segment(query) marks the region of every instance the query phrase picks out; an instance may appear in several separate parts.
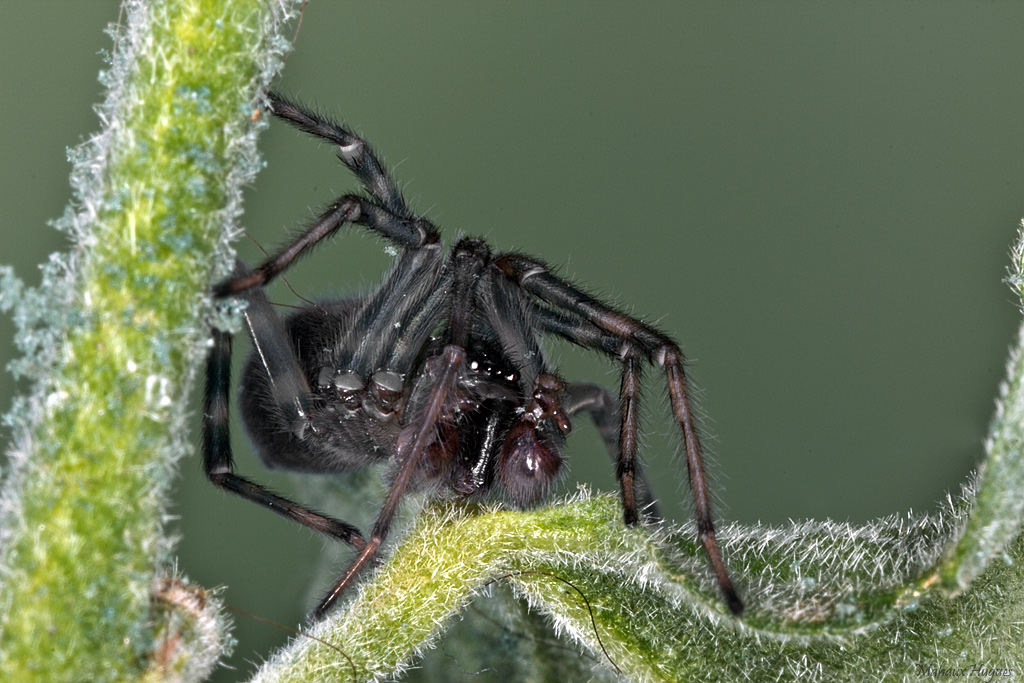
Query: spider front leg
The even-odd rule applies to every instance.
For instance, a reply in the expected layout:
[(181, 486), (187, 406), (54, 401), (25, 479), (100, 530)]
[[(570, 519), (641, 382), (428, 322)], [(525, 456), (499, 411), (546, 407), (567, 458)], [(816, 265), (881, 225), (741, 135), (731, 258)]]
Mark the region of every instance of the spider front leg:
[(390, 530), (393, 520), (410, 481), (430, 443), (434, 439), (443, 409), (454, 391), (459, 369), (465, 357), (465, 350), (456, 345), (448, 344), (441, 357), (441, 374), (431, 391), (426, 412), (420, 421), (408, 426), (400, 439), (396, 457), (400, 464), (388, 496), (371, 532), (369, 540), (332, 587), (316, 606), (310, 615), (311, 621), (318, 621), (323, 618), (342, 594), (355, 580), (375, 556)]
[(425, 220), (408, 220), (399, 218), (371, 201), (355, 195), (347, 195), (337, 199), (296, 239), (249, 273), (226, 279), (214, 286), (213, 295), (219, 298), (243, 292), (254, 287), (264, 286), (289, 267), (300, 257), (322, 241), (332, 236), (342, 227), (349, 224), (358, 224), (404, 248), (415, 249), (439, 242), (439, 236), (433, 226)]
[(478, 282), (489, 255), (486, 245), (477, 240), (463, 239), (453, 249), (450, 265), (451, 275), (451, 291), (441, 297), (449, 304), (447, 320), (446, 343), (440, 354), (426, 361), (422, 381), (429, 381), (431, 387), (424, 403), (403, 427), (397, 439), (395, 457), (397, 468), (390, 485), (388, 496), (372, 529), (369, 540), (345, 571), (311, 613), (311, 620), (320, 620), (373, 559), (387, 536), (399, 507), (416, 472), (427, 458), (453, 458), (456, 454), (442, 445), (439, 449), (430, 447), (437, 444), (438, 435), (444, 422), (450, 419), (455, 410), (454, 400), (459, 372), (467, 354)]
[(310, 134), (336, 145), (338, 157), (359, 179), (370, 196), (347, 195), (338, 198), (297, 238), (250, 273), (226, 279), (214, 287), (214, 297), (223, 297), (242, 292), (252, 287), (265, 285), (320, 242), (332, 236), (342, 227), (349, 224), (360, 225), (402, 248), (415, 250), (441, 241), (436, 228), (427, 220), (416, 217), (406, 204), (393, 180), (385, 170), (366, 142), (346, 128), (306, 110), (274, 93), (267, 93), (271, 113)]
[[(733, 585), (717, 545), (701, 444), (692, 413), (681, 351), (674, 341), (646, 324), (614, 309), (553, 275), (543, 263), (519, 254), (505, 254), (495, 259), (495, 265), (521, 287), (557, 309), (598, 329), (585, 326), (575, 333), (564, 331), (571, 340), (590, 340), (591, 347), (622, 359), (620, 446), (617, 474), (621, 483), (625, 521), (628, 525), (639, 522), (636, 505), (635, 480), (638, 445), (638, 419), (641, 361), (645, 360), (663, 367), (674, 416), (683, 435), (690, 485), (694, 500), (698, 537), (710, 560), (721, 590), (732, 613), (739, 616), (743, 610), (743, 605)], [(548, 324), (554, 324), (561, 316), (547, 315)], [(562, 318), (564, 327), (572, 324), (570, 319)]]

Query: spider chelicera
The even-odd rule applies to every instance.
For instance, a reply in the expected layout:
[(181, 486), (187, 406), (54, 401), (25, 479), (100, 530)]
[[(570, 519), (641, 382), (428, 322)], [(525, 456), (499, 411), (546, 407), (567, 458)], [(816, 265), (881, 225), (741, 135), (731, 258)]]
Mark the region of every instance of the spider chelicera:
[[(244, 367), (239, 394), (241, 416), (256, 448), (267, 467), (314, 473), (339, 473), (387, 462), (388, 495), (367, 539), (355, 527), (274, 494), (234, 473), (228, 430), (231, 334), (215, 329), (207, 367), (203, 444), (205, 473), (214, 484), (356, 549), (355, 559), (315, 608), (311, 618), (320, 619), (372, 560), (387, 535), (403, 496), (417, 490), (463, 499), (501, 490), (512, 504), (525, 508), (542, 498), (556, 480), (562, 465), (562, 446), (577, 412), (592, 417), (615, 461), (626, 525), (636, 525), (653, 504), (638, 463), (638, 423), (641, 370), (645, 362), (663, 368), (673, 413), (683, 435), (691, 489), (695, 500), (698, 537), (709, 557), (729, 609), (738, 616), (743, 608), (717, 547), (701, 446), (689, 400), (683, 357), (676, 342), (650, 326), (615, 309), (555, 275), (540, 261), (516, 252), (494, 253), (479, 239), (463, 238), (445, 255), (436, 226), (410, 210), (394, 182), (365, 142), (352, 132), (277, 95), (267, 95), (271, 113), (311, 135), (336, 145), (339, 159), (359, 178), (367, 194), (339, 196), (300, 236), (252, 271), (242, 266), (212, 289), (215, 298), (236, 297), (246, 300), (245, 321), (254, 349)], [(377, 289), (364, 297), (318, 302), (281, 319), (261, 290), (313, 246), (352, 223), (390, 241), (399, 250), (394, 264)], [(619, 399), (595, 384), (565, 382), (546, 359), (540, 341), (547, 334), (597, 351), (622, 363)]]

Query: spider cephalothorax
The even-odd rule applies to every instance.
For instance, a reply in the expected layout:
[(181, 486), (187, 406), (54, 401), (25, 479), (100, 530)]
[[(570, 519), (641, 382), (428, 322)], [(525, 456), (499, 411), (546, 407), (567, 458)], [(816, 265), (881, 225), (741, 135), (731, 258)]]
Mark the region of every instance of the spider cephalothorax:
[[(337, 145), (339, 158), (362, 182), (368, 196), (348, 195), (336, 199), (304, 233), (253, 271), (240, 265), (232, 276), (214, 287), (214, 296), (246, 299), (245, 320), (254, 349), (244, 369), (239, 397), (243, 419), (263, 462), (269, 467), (332, 474), (386, 462), (389, 493), (368, 539), (352, 526), (278, 496), (234, 474), (227, 428), (231, 336), (216, 329), (208, 365), (204, 428), (205, 469), (213, 483), (354, 547), (359, 554), (313, 613), (320, 618), (372, 558), (386, 536), (403, 496), (418, 489), (462, 499), (500, 490), (513, 505), (527, 506), (544, 497), (562, 469), (562, 446), (573, 416), (583, 411), (593, 417), (615, 461), (627, 525), (640, 522), (639, 508), (650, 501), (637, 461), (639, 383), (644, 362), (663, 367), (674, 414), (684, 438), (690, 482), (696, 504), (699, 537), (707, 551), (731, 611), (743, 611), (716, 545), (699, 438), (694, 424), (680, 350), (671, 339), (647, 325), (608, 306), (556, 276), (541, 261), (516, 253), (493, 254), (483, 241), (464, 237), (445, 255), (435, 226), (411, 212), (395, 185), (365, 142), (344, 128), (272, 94), (267, 97), (271, 112), (310, 134)], [(260, 289), (311, 247), (348, 224), (359, 225), (396, 245), (400, 253), (380, 286), (366, 297), (316, 303), (281, 319)], [(548, 334), (606, 354), (623, 364), (619, 400), (598, 385), (564, 382), (546, 359), (539, 340)]]

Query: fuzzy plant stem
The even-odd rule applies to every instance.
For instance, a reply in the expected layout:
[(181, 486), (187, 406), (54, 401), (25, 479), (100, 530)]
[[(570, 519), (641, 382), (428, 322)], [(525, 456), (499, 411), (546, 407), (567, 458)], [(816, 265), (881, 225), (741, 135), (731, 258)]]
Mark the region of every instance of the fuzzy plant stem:
[[(98, 110), (104, 129), (72, 152), (74, 200), (58, 224), (76, 243), (69, 253), (51, 257), (38, 290), (23, 289), (8, 268), (0, 276), (0, 306), (14, 310), (23, 358), (14, 365), (15, 372), (34, 380), (32, 395), (17, 401), (7, 419), (15, 437), (0, 504), (0, 681), (135, 681), (153, 658), (155, 624), (149, 615), (152, 596), (159, 594), (156, 570), (172, 550), (164, 528), (174, 462), (187, 452), (185, 418), (195, 372), (206, 352), (209, 281), (230, 262), (225, 240), (240, 212), (241, 189), (258, 167), (254, 138), (262, 123), (254, 114), (259, 95), (277, 72), (289, 43), (278, 34), (298, 3), (283, 0), (128, 0), (113, 34), (115, 43), (110, 69), (101, 76), (109, 92)], [(163, 605), (194, 606), (198, 603), (165, 586)]]

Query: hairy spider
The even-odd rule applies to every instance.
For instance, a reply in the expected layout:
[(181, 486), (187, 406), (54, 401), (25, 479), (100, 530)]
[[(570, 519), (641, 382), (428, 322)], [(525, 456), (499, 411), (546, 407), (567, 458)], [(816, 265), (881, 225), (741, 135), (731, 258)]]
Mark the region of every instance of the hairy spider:
[[(214, 296), (246, 299), (245, 320), (254, 349), (243, 370), (239, 399), (242, 418), (265, 466), (305, 472), (336, 473), (386, 462), (389, 491), (368, 539), (353, 526), (302, 506), (234, 474), (228, 431), (231, 335), (216, 329), (207, 369), (203, 442), (205, 473), (214, 484), (353, 547), (358, 554), (311, 614), (320, 619), (377, 553), (405, 494), (418, 490), (465, 499), (500, 489), (515, 506), (531, 506), (550, 489), (562, 466), (561, 450), (575, 413), (586, 412), (593, 418), (615, 461), (626, 525), (640, 522), (638, 509), (651, 502), (637, 459), (640, 373), (644, 362), (663, 367), (673, 412), (683, 436), (699, 535), (731, 612), (740, 614), (743, 608), (716, 545), (701, 447), (689, 400), (682, 355), (676, 342), (646, 324), (620, 312), (552, 274), (544, 263), (519, 253), (492, 253), (480, 239), (461, 238), (446, 256), (436, 227), (410, 210), (396, 186), (366, 143), (352, 132), (274, 94), (268, 94), (270, 112), (309, 134), (335, 144), (340, 160), (359, 178), (369, 196), (341, 195), (300, 236), (252, 271), (240, 265), (232, 276), (213, 287)], [(260, 289), (315, 245), (348, 224), (361, 225), (399, 248), (395, 263), (377, 289), (365, 297), (320, 302), (280, 319)], [(539, 341), (550, 334), (617, 359), (623, 365), (619, 400), (597, 385), (564, 382), (546, 359)]]

